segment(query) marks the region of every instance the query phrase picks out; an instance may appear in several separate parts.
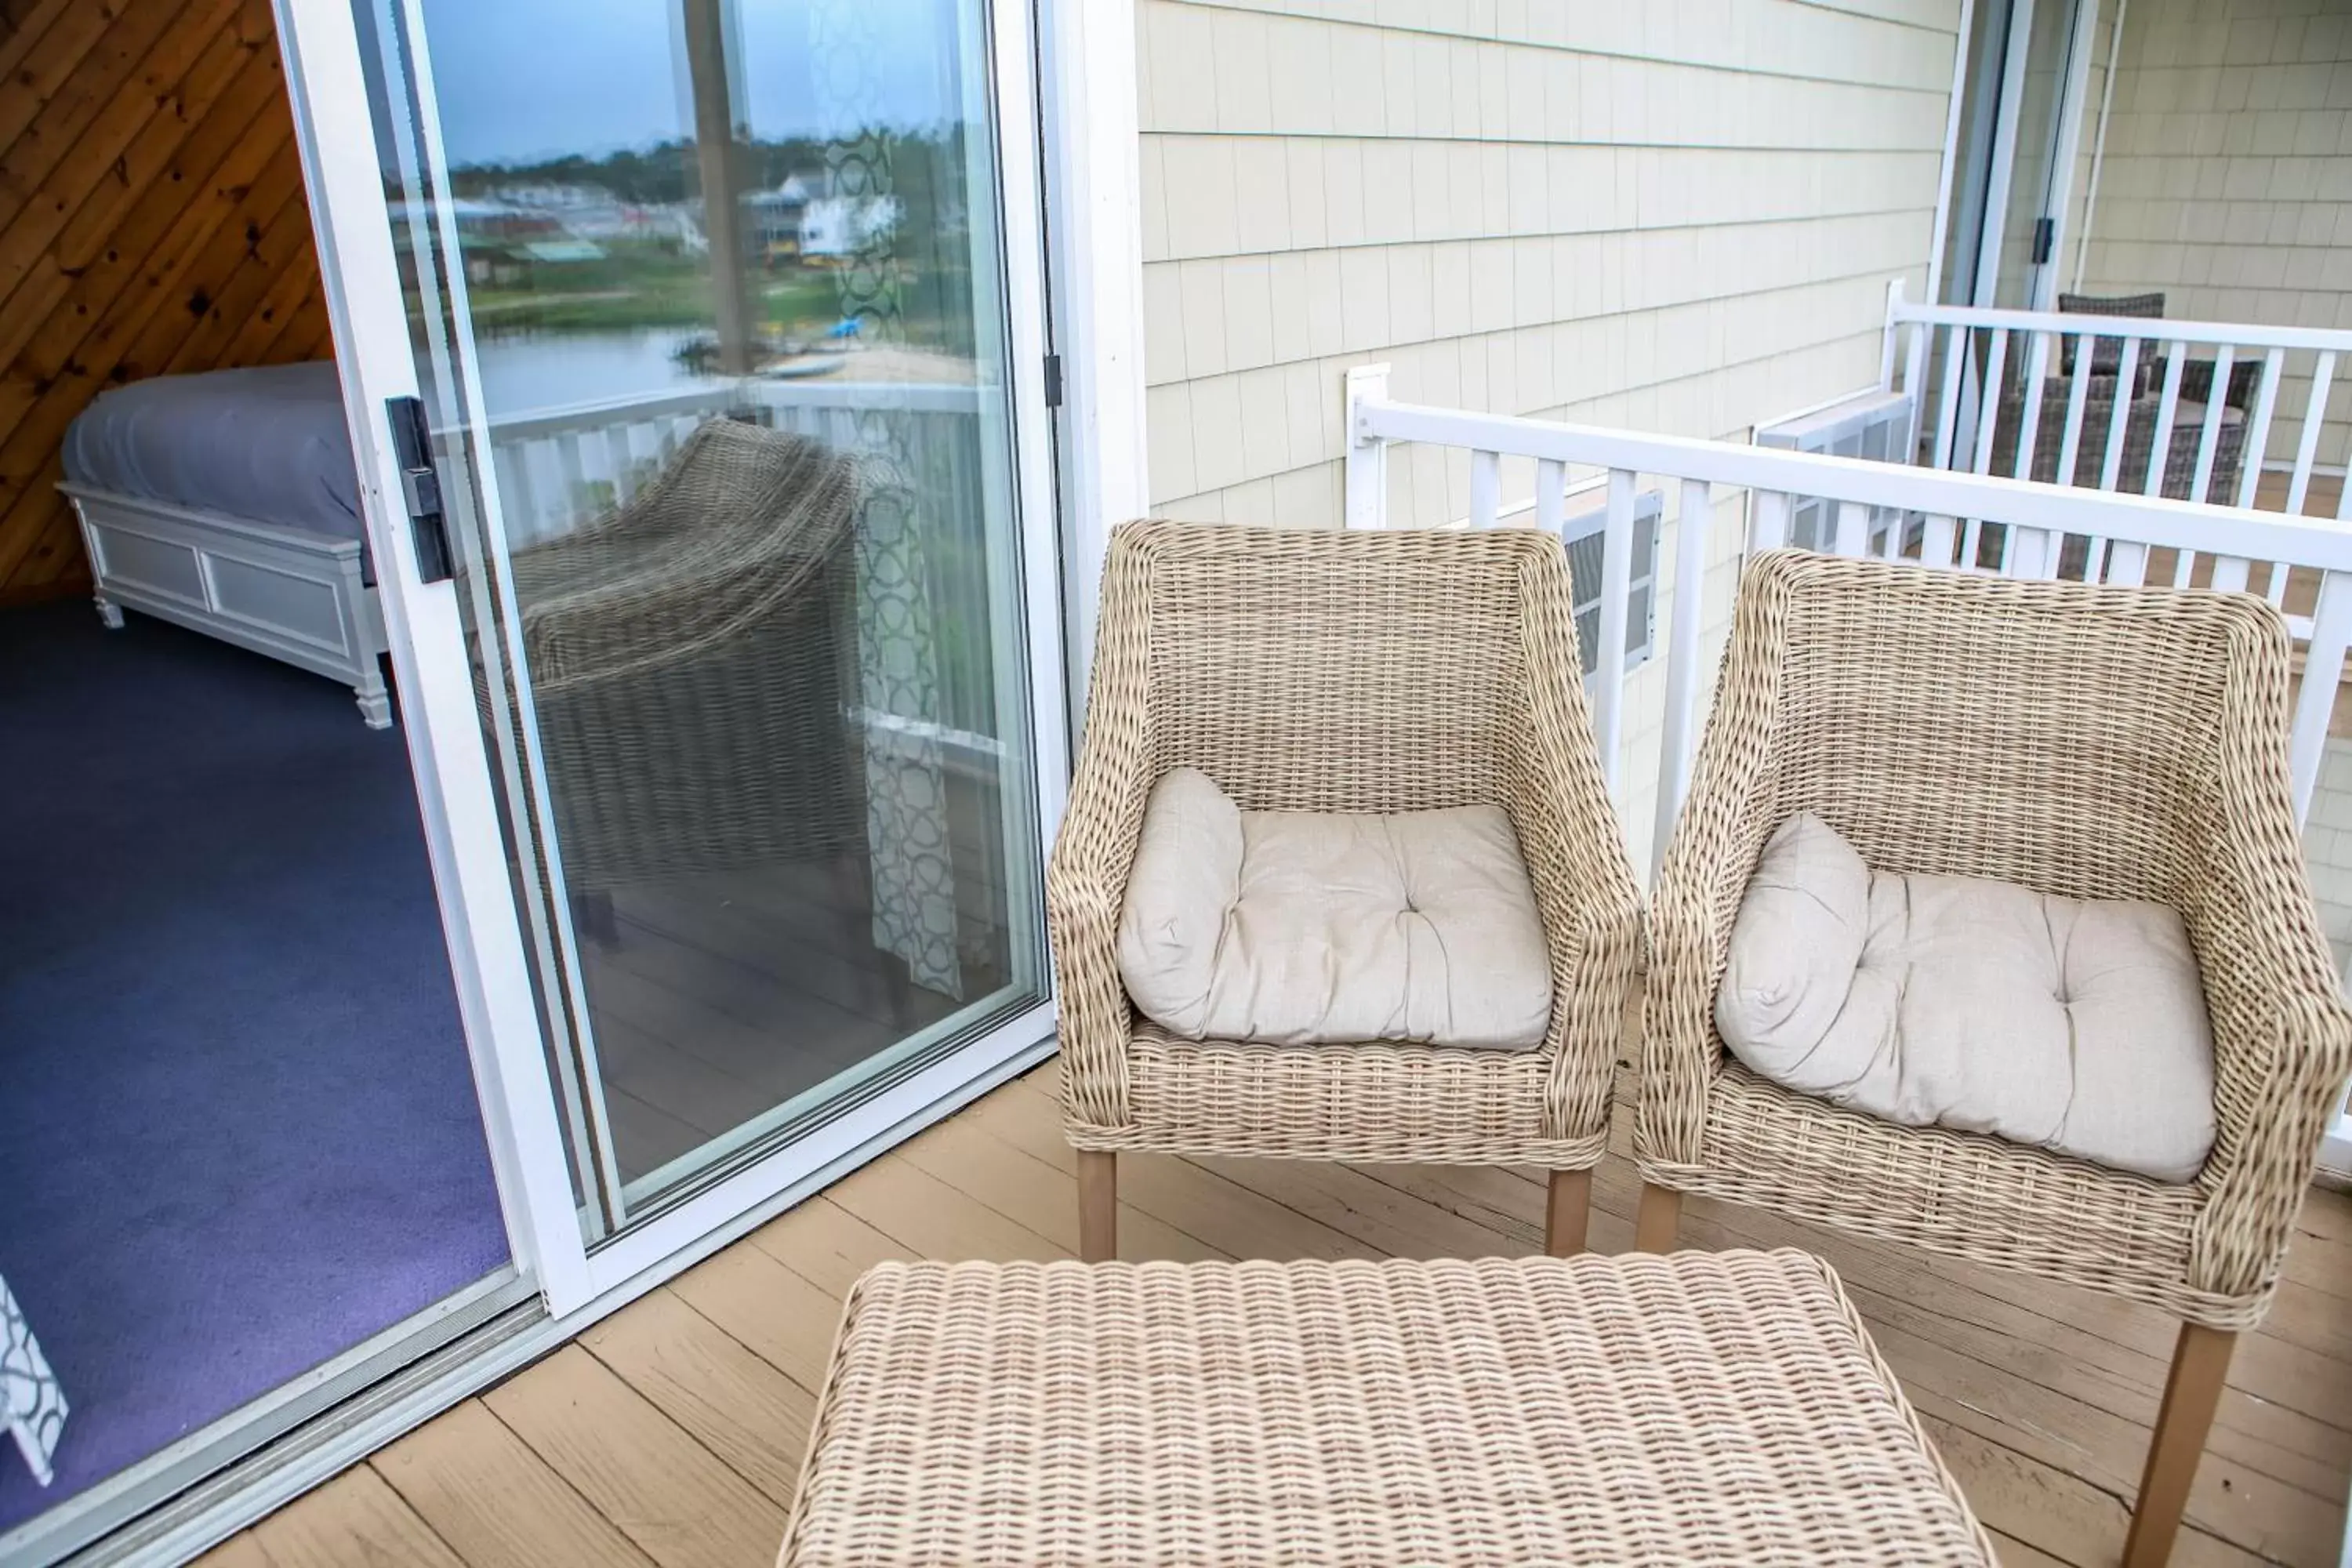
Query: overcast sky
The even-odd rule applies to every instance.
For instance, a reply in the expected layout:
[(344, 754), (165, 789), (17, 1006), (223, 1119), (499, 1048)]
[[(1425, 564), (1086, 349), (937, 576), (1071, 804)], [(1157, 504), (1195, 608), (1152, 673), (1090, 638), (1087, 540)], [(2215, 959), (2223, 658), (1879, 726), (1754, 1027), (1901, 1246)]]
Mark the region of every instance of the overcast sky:
[[(530, 162), (563, 153), (595, 155), (687, 136), (692, 124), (677, 0), (422, 0), (446, 150), (453, 164)], [(956, 101), (957, 28), (972, 26), (979, 0), (734, 0), (741, 58), (738, 73), (755, 140), (831, 135), (871, 123), (929, 127), (970, 112)]]

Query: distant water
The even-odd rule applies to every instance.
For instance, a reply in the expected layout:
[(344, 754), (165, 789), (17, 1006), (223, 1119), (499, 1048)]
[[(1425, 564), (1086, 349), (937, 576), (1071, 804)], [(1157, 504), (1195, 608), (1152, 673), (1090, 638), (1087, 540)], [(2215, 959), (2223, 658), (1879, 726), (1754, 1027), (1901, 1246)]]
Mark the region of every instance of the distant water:
[(683, 328), (572, 331), (521, 331), (478, 335), (484, 394), (489, 415), (495, 418), (591, 402), (649, 395), (707, 383), (679, 363), (674, 355), (680, 343), (708, 331)]

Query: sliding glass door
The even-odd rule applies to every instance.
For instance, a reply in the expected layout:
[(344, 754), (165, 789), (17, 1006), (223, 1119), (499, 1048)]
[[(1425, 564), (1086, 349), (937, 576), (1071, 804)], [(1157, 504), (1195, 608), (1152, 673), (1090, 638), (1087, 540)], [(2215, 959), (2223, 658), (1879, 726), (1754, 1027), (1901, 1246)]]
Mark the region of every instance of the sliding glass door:
[[(431, 727), (481, 987), (477, 1026), (494, 1036), (514, 1158), (540, 1162), (539, 1248), (557, 1306), (571, 1306), (1038, 1050), (1050, 1023), (1040, 868), (1063, 777), (1055, 609), (1026, 14), (978, 0), (295, 0), (302, 108), (338, 282), (345, 385), (373, 426), (378, 484), (415, 668), (403, 712)], [(340, 63), (364, 89), (365, 120), (328, 101)]]

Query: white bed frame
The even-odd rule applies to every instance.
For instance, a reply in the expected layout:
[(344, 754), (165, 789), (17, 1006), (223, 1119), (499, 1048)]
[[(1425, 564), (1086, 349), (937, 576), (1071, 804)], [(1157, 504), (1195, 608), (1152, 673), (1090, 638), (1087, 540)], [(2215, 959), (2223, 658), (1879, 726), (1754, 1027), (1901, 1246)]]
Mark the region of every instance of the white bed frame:
[(67, 481), (58, 486), (76, 508), (93, 576), (98, 611), (110, 628), (121, 626), (123, 607), (132, 608), (349, 684), (368, 727), (381, 729), (391, 723), (390, 699), (377, 658), (388, 648), (375, 589), (362, 583), (362, 543)]

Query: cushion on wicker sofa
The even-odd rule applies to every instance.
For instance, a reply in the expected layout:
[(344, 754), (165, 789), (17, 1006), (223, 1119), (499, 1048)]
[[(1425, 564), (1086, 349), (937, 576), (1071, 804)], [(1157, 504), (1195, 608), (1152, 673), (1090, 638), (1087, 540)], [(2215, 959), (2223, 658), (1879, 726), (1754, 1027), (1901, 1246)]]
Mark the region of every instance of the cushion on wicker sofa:
[(2182, 920), (2169, 909), (2146, 901), (2072, 900), (1984, 879), (1873, 871), (1829, 823), (1804, 812), (1785, 820), (1769, 841), (1736, 918), (1715, 1016), (1727, 1047), (1748, 1067), (1771, 1081), (1893, 1122), (1982, 1131), (2171, 1183), (2191, 1180), (2214, 1141), (2212, 1045), (2196, 962)]
[(1118, 933), (1120, 974), (1139, 1010), (1176, 1036), (1290, 1045), (1388, 1040), (1512, 1050), (1539, 1047), (1549, 1027), (1551, 985), (1549, 957), (1529, 881), (1507, 814), (1490, 804), (1389, 815), (1242, 811), (1204, 772), (1179, 767), (1158, 781), (1147, 807)]

